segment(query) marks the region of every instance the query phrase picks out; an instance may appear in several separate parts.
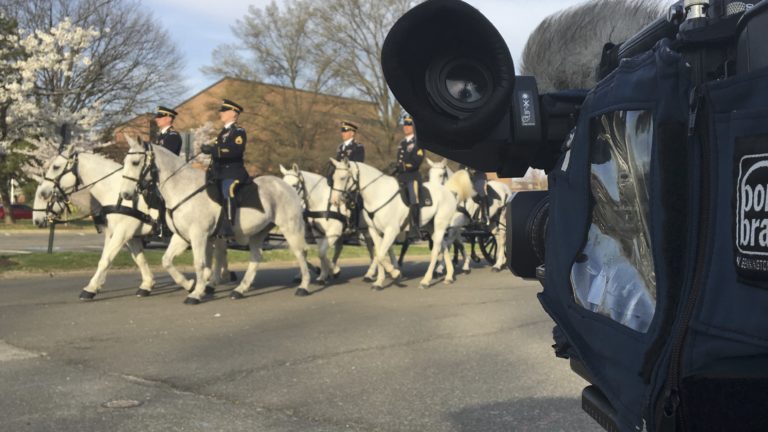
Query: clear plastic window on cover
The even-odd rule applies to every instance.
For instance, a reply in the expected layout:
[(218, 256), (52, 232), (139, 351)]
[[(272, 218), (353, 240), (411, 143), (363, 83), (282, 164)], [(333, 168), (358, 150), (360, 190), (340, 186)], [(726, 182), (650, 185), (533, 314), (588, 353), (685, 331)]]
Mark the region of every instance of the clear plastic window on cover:
[(647, 332), (654, 315), (656, 306), (656, 280), (650, 240), (649, 217), (649, 182), (653, 133), (652, 113), (648, 111), (619, 111), (602, 115), (592, 120), (592, 138), (590, 151), (592, 215), (586, 245), (572, 267), (571, 280), (575, 301), (584, 308), (607, 317), (639, 332)]

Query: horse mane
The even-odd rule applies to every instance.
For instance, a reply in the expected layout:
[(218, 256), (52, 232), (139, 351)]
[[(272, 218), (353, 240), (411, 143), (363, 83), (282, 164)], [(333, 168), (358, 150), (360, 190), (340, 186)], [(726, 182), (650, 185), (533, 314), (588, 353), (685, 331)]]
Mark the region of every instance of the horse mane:
[(451, 192), (455, 193), (459, 202), (462, 202), (474, 196), (476, 193), (472, 184), (469, 174), (466, 170), (459, 170), (449, 177), (445, 185)]

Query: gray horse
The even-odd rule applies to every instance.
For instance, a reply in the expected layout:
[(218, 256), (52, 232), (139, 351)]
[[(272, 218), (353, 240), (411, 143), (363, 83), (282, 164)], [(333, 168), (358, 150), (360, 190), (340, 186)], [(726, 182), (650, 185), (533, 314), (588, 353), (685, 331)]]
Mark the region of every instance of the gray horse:
[[(205, 174), (200, 170), (188, 165), (161, 146), (140, 144), (135, 140), (128, 138), (130, 149), (124, 160), (123, 182), (120, 191), (123, 199), (130, 199), (136, 195), (140, 185), (150, 181), (156, 181), (159, 190), (165, 201), (169, 225), (176, 235), (172, 238), (165, 255), (173, 256), (191, 245), (196, 276), (195, 288), (185, 300), (185, 304), (199, 304), (205, 290), (206, 282), (204, 269), (208, 266), (206, 250), (215, 233), (221, 212), (221, 206), (205, 193), (206, 183)], [(299, 264), (302, 276), (300, 285), (294, 293), (298, 296), (309, 296), (308, 286), (310, 279), (306, 258), (305, 234), (301, 200), (293, 188), (280, 179), (272, 176), (263, 176), (253, 180), (258, 187), (263, 211), (250, 208), (238, 208), (234, 229), (235, 238), (239, 244), (249, 244), (250, 262), (241, 283), (231, 294), (230, 298), (239, 299), (244, 297), (256, 275), (261, 258), (262, 244), (274, 225), (279, 228)]]

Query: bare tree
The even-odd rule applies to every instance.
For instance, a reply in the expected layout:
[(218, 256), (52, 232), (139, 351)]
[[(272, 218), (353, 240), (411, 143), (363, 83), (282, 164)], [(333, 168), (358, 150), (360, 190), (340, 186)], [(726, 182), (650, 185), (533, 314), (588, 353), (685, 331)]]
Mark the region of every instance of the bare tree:
[(663, 10), (660, 0), (593, 0), (584, 4), (561, 11), (545, 19), (531, 34), (523, 51), (521, 68), (522, 74), (536, 76), (540, 90), (548, 91), (578, 88), (592, 88), (596, 83), (597, 69), (604, 44), (609, 43), (621, 43), (661, 15)]
[(378, 115), (378, 127), (381, 133), (379, 140), (373, 147), (380, 160), (391, 160), (394, 156), (394, 148), (398, 140), (398, 119), (402, 113), (401, 108), (389, 90), (380, 65), (381, 51), (385, 37), (396, 21), (419, 1), (413, 0), (328, 0), (323, 2), (318, 16), (323, 32), (323, 37), (338, 55), (339, 59), (336, 63), (336, 72), (348, 95), (362, 98), (373, 103)]
[(224, 45), (214, 51), (214, 65), (202, 69), (209, 76), (225, 76), (264, 81), (277, 86), (268, 91), (252, 93), (243, 97), (252, 99), (248, 105), (259, 106), (259, 112), (253, 114), (262, 117), (260, 134), (252, 140), (259, 142), (262, 149), (258, 163), (262, 169), (271, 169), (275, 158), (280, 158), (296, 161), (306, 166), (317, 160), (318, 139), (328, 131), (330, 126), (335, 128), (331, 113), (335, 111), (341, 100), (326, 96), (338, 92), (333, 56), (327, 43), (321, 38), (316, 17), (319, 3), (308, 0), (288, 0), (279, 6), (275, 1), (263, 8), (250, 7), (247, 15), (231, 28), (240, 42), (240, 46)]
[(0, 10), (17, 21), (21, 34), (47, 30), (68, 17), (75, 26), (94, 29), (99, 35), (84, 53), (91, 60), (85, 65), (73, 65), (67, 73), (55, 70), (41, 72), (38, 83), (40, 95), (56, 106), (75, 112), (98, 105), (105, 115), (103, 125), (107, 130), (129, 116), (144, 112), (160, 99), (166, 100), (178, 98), (184, 90), (181, 84), (180, 73), (182, 66), (182, 56), (167, 33), (151, 15), (141, 9), (141, 4), (136, 0), (0, 0)]

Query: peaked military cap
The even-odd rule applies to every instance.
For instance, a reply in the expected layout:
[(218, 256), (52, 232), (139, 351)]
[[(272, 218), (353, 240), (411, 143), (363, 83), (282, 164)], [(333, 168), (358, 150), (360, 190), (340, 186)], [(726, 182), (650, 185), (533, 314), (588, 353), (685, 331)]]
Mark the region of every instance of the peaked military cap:
[(238, 113), (239, 114), (243, 112), (245, 110), (240, 105), (232, 101), (224, 98), (221, 106), (219, 110), (221, 112), (232, 110)]
[(409, 114), (404, 114), (402, 118), (402, 124), (405, 126), (413, 126), (414, 124), (413, 117)]
[(175, 118), (178, 114), (175, 110), (162, 106), (158, 106), (155, 118), (159, 118), (168, 116), (170, 117)]
[(341, 131), (344, 132), (353, 131), (357, 131), (359, 127), (355, 124), (347, 121), (343, 121), (340, 123)]

